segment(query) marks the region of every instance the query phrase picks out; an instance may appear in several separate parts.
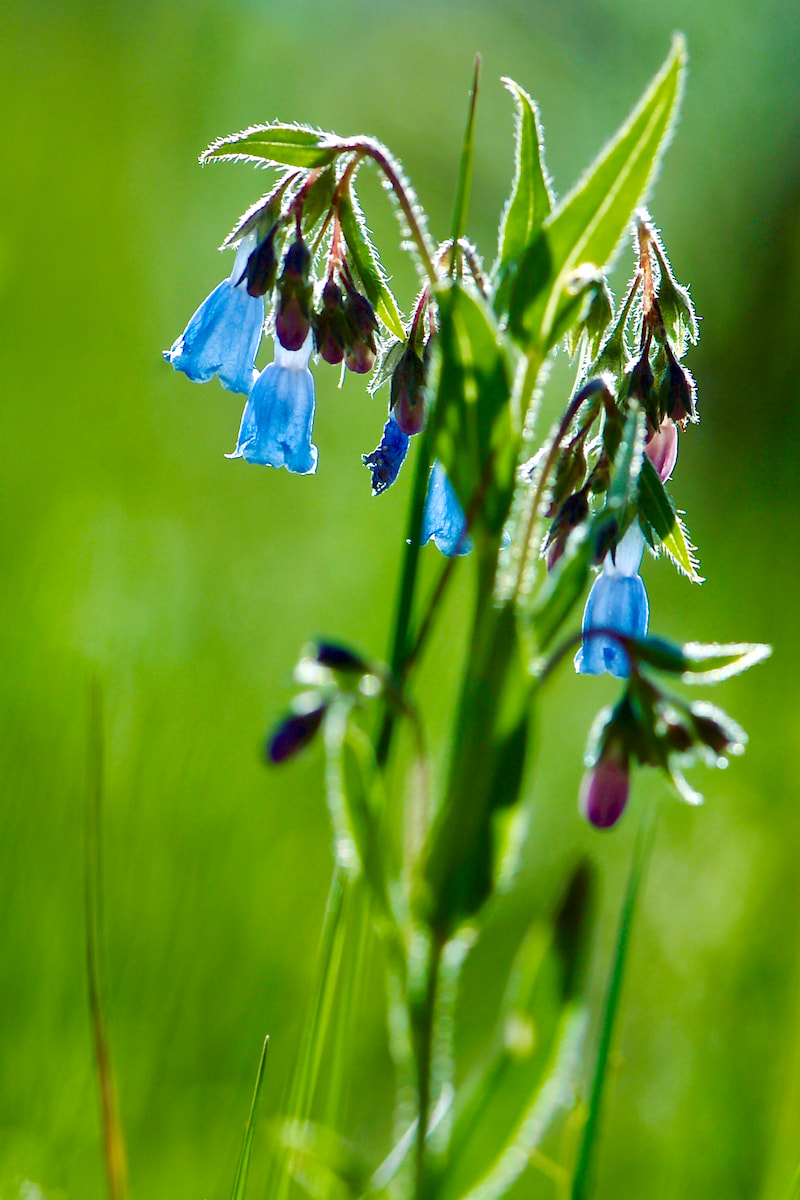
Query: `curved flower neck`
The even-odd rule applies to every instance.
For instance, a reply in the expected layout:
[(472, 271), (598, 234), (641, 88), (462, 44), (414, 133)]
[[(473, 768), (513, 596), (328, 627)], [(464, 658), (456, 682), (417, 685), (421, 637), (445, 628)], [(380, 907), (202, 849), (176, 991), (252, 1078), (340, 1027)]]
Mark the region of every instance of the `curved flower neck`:
[(231, 285), (235, 287), (242, 278), (250, 255), (256, 247), (257, 241), (257, 235), (255, 229), (242, 238), (237, 248), (236, 254), (230, 277)]
[(313, 337), (310, 329), (308, 335), (300, 350), (293, 351), (288, 350), (282, 345), (276, 336), (274, 340), (274, 362), (276, 366), (293, 371), (307, 370), (313, 345)]
[(644, 552), (645, 538), (638, 521), (634, 521), (618, 544), (613, 556), (610, 552), (606, 555), (603, 566), (604, 571), (610, 575), (623, 576), (633, 576), (638, 573)]

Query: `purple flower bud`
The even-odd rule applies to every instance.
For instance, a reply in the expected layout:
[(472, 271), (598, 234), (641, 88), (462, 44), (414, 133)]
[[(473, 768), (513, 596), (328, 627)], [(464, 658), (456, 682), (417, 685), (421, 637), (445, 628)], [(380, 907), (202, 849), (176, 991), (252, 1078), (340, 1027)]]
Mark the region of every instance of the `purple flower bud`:
[(662, 483), (666, 482), (671, 476), (676, 464), (678, 452), (678, 433), (677, 426), (672, 418), (666, 417), (654, 434), (649, 434), (645, 447), (645, 453), (657, 472)]
[(409, 344), (399, 362), (392, 376), (390, 408), (401, 431), (410, 437), (418, 433), (424, 428), (426, 418), (425, 369), (422, 361)]
[(349, 337), (349, 327), (344, 310), (341, 288), (332, 280), (328, 280), (322, 292), (322, 307), (319, 313), (312, 317), (316, 348), (324, 361), (332, 365), (337, 365), (342, 362)]
[(279, 296), (276, 313), (276, 333), (281, 344), (286, 350), (297, 351), (305, 344), (311, 325), (311, 314), (310, 309), (313, 289), (309, 279), (311, 260), (310, 253), (301, 238), (297, 238), (290, 247), (284, 259), (283, 269), (278, 285)]
[(662, 413), (684, 427), (690, 421), (695, 423), (698, 419), (695, 395), (695, 386), (691, 374), (679, 365), (667, 344), (666, 348), (668, 366), (662, 379), (659, 390), (659, 400)]
[(368, 672), (369, 668), (363, 659), (345, 647), (335, 643), (320, 641), (315, 646), (314, 657), (319, 664), (334, 670), (364, 674)]
[(249, 255), (246, 266), (239, 282), (244, 278), (247, 282), (247, 292), (252, 297), (258, 297), (266, 295), (274, 287), (277, 273), (277, 261), (274, 245), (274, 239), (277, 226), (273, 226), (267, 235)]
[(287, 716), (278, 726), (268, 740), (265, 748), (268, 759), (274, 764), (282, 763), (295, 755), (314, 738), (319, 729), (328, 706), (326, 702), (322, 702), (312, 695), (309, 699), (309, 706)]
[(345, 356), (346, 367), (355, 373), (366, 374), (373, 368), (377, 351), (375, 335), (379, 325), (371, 304), (365, 297), (355, 292), (350, 292), (345, 302), (345, 312), (350, 333)]
[(626, 806), (630, 788), (630, 776), (626, 753), (618, 743), (612, 742), (604, 751), (598, 762), (584, 775), (579, 794), (579, 810), (588, 822), (598, 829), (609, 829), (618, 822)]

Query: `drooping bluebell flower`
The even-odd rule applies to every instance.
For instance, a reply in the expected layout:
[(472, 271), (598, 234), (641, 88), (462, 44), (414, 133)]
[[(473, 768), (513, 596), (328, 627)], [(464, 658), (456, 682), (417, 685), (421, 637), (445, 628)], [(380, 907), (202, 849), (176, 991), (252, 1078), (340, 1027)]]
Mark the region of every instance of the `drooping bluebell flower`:
[(638, 521), (634, 521), (616, 548), (615, 553), (609, 552), (604, 559), (602, 570), (594, 582), (585, 607), (582, 629), (582, 646), (575, 658), (575, 668), (579, 673), (592, 674), (609, 673), (620, 678), (627, 678), (631, 672), (628, 657), (621, 643), (608, 634), (592, 633), (596, 629), (610, 629), (630, 637), (641, 638), (647, 634), (649, 611), (647, 594), (639, 572), (645, 541)]
[(362, 463), (371, 469), (373, 497), (379, 495), (394, 483), (407, 454), (410, 442), (409, 436), (400, 429), (392, 412), (385, 424), (381, 441), (375, 450), (369, 454), (362, 454)]
[(440, 462), (435, 460), (431, 470), (422, 521), (421, 545), (425, 545), (432, 538), (439, 551), (449, 557), (470, 553), (473, 542), (466, 532), (466, 517), (452, 484)]
[(275, 338), (275, 359), (260, 374), (254, 383), (244, 410), (235, 451), (225, 457), (243, 458), (250, 463), (279, 467), (284, 466), (291, 472), (301, 474), (315, 473), (319, 452), (311, 442), (315, 405), (314, 381), (308, 365), (312, 347), (312, 337), (310, 331), (303, 346), (297, 351), (286, 350)]
[(207, 382), (216, 374), (226, 389), (248, 395), (255, 377), (254, 363), (262, 335), (264, 319), (264, 298), (249, 296), (243, 275), (249, 256), (255, 247), (256, 235), (254, 231), (242, 240), (237, 252), (231, 276), (219, 284), (194, 313), (184, 332), (163, 356), (175, 369), (183, 372), (194, 382)]

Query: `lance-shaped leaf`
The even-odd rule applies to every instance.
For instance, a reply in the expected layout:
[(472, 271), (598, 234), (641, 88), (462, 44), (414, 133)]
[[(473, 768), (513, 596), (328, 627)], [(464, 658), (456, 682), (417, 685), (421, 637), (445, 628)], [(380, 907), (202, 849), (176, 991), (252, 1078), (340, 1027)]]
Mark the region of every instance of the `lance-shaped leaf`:
[(370, 240), (363, 213), (352, 189), (349, 193), (341, 196), (338, 202), (338, 213), (342, 231), (356, 272), (363, 286), (365, 294), (388, 329), (400, 339), (405, 339), (405, 331), (396, 301), (388, 285), (386, 277), (376, 251)]
[(323, 167), (334, 161), (343, 148), (342, 140), (335, 135), (297, 124), (272, 123), (255, 125), (237, 133), (217, 139), (199, 156), (201, 165), (220, 160), (250, 161), (265, 167), (286, 166), (308, 168)]
[(661, 542), (668, 556), (678, 569), (693, 582), (702, 583), (703, 579), (697, 571), (698, 563), (693, 547), (688, 539), (686, 530), (658, 474), (649, 459), (645, 458), (639, 478), (638, 504), (645, 531), (652, 545)]
[(555, 345), (579, 313), (584, 298), (575, 287), (576, 272), (587, 263), (600, 270), (609, 264), (636, 207), (643, 201), (660, 161), (674, 121), (680, 95), (685, 51), (682, 39), (676, 38), (668, 59), (633, 112), (573, 191), (560, 203), (522, 254), (508, 265), (510, 282), (508, 308), (509, 328), (526, 349), (532, 348), (542, 355)]
[(440, 320), (439, 344), (440, 354), (436, 386), (434, 448), (475, 530), (486, 529), (499, 540), (512, 498), (521, 436), (519, 417), (511, 409), (512, 368), (493, 314), (482, 298), (455, 282), (446, 281), (437, 290)]
[(502, 81), (514, 98), (517, 109), (515, 175), (510, 196), (502, 216), (499, 235), (498, 258), (501, 267), (520, 255), (533, 240), (552, 208), (552, 200), (544, 162), (544, 140), (537, 107), (529, 95), (515, 81), (504, 77)]
[(550, 921), (535, 925), (523, 942), (513, 963), (489, 1057), (459, 1089), (444, 1172), (436, 1193), (440, 1200), (453, 1200), (474, 1195), (490, 1200), (505, 1193), (524, 1168), (531, 1150), (540, 1141), (558, 1108), (566, 1102), (579, 1070), (579, 1049), (587, 1021), (581, 998), (590, 929), (591, 879), (587, 865), (581, 864), (573, 874), (561, 905)]
[(681, 676), (685, 683), (702, 684), (720, 682), (745, 671), (769, 657), (773, 651), (769, 645), (756, 643), (717, 644), (689, 643), (678, 645), (662, 638), (649, 637), (641, 639), (625, 639), (626, 648), (636, 660), (658, 671)]
[(526, 668), (513, 604), (497, 609), (485, 605), (479, 613), (456, 717), (447, 790), (430, 838), (422, 900), (424, 918), (442, 941), (448, 939), (463, 920), (480, 910), (493, 888), (493, 814), (518, 802), (527, 745), (529, 707), (532, 693), (532, 679)]

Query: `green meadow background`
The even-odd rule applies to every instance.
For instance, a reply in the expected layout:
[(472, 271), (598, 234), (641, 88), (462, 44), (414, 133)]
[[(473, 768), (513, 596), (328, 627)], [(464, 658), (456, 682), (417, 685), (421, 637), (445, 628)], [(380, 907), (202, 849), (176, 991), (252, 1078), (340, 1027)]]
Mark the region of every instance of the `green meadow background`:
[[(550, 906), (577, 854), (589, 854), (600, 878), (592, 995), (600, 998), (639, 806), (661, 807), (653, 859), (634, 932), (602, 1133), (596, 1198), (785, 1198), (800, 1160), (800, 871), (797, 512), (800, 345), (800, 7), (778, 0), (643, 5), (626, 0), (387, 3), (11, 0), (0, 11), (0, 394), (3, 402), (0, 647), (0, 1200), (96, 1200), (105, 1190), (87, 1001), (83, 905), (83, 833), (88, 697), (92, 679), (101, 687), (105, 733), (104, 894), (109, 1023), (134, 1198), (228, 1197), (262, 1039), (271, 1036), (250, 1194), (265, 1198), (269, 1127), (291, 1071), (310, 988), (331, 859), (317, 748), (278, 773), (262, 764), (262, 737), (291, 695), (291, 668), (305, 639), (323, 633), (385, 655), (402, 548), (409, 475), (375, 501), (359, 456), (378, 442), (386, 398), (317, 367), (319, 474), (307, 479), (224, 460), (235, 444), (242, 399), (172, 373), (161, 358), (201, 299), (231, 268), (214, 249), (269, 178), (240, 163), (199, 169), (196, 156), (213, 137), (274, 117), (381, 137), (403, 160), (439, 238), (447, 234), (474, 52), (484, 55), (469, 233), (491, 261), (497, 219), (512, 176), (512, 104), (498, 78), (510, 74), (540, 101), (554, 186), (563, 195), (627, 113), (681, 28), (688, 38), (690, 70), (681, 123), (650, 204), (680, 280), (691, 284), (704, 335), (688, 361), (698, 380), (702, 423), (683, 439), (672, 490), (700, 547), (704, 586), (692, 587), (661, 561), (645, 564), (654, 631), (678, 638), (772, 641), (774, 658), (715, 697), (750, 731), (749, 752), (726, 772), (692, 776), (708, 801), (698, 812), (682, 807), (652, 774), (637, 775), (630, 814), (610, 836), (587, 830), (575, 810), (586, 732), (597, 708), (616, 694), (613, 682), (558, 673), (538, 717), (530, 841), (522, 866), (519, 909), (492, 914), (498, 935), (469, 963), (461, 1007), (465, 1063), (485, 1039), (515, 919)], [(379, 972), (369, 976), (352, 1079), (352, 1131), (375, 1161), (388, 1149), (390, 1081)], [(418, 683), (439, 772), (467, 617), (467, 569), (462, 567)], [(365, 170), (363, 202), (404, 306), (416, 287), (387, 200)], [(545, 414), (563, 402), (570, 375), (562, 362), (552, 377)], [(531, 1173), (519, 1195), (554, 1197), (553, 1183)], [(623, 257), (613, 281), (621, 288), (631, 263)]]

